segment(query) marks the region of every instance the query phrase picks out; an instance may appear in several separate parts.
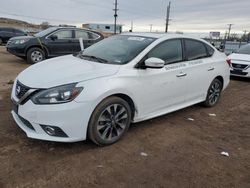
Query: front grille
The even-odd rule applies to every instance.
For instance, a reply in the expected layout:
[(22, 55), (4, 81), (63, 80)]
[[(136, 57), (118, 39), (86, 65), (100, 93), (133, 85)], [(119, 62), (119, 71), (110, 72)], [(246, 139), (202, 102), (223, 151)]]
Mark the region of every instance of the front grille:
[(34, 130), (35, 131), (34, 127), (32, 126), (30, 122), (19, 115), (18, 116), (20, 120), (21, 120), (24, 125), (30, 129)]
[(246, 72), (243, 72), (239, 70), (231, 70), (231, 72), (230, 70), (231, 74), (238, 75), (245, 76), (249, 73)]
[(248, 65), (240, 64), (232, 63), (232, 67), (236, 69), (242, 69), (242, 70), (246, 68)]
[(17, 81), (15, 90), (16, 96), (18, 99), (22, 98), (27, 92), (30, 88), (24, 85), (18, 81)]

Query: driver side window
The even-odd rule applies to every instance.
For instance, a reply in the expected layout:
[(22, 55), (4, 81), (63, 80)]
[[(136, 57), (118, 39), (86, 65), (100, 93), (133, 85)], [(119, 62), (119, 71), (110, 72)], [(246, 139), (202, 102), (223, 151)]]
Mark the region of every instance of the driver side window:
[(164, 42), (163, 42), (157, 46), (152, 50), (148, 53), (148, 58), (152, 57), (159, 58), (165, 61), (166, 64), (173, 63), (177, 62), (182, 61), (183, 57), (182, 50), (182, 44), (181, 40), (177, 39), (173, 39), (175, 40), (168, 40)]

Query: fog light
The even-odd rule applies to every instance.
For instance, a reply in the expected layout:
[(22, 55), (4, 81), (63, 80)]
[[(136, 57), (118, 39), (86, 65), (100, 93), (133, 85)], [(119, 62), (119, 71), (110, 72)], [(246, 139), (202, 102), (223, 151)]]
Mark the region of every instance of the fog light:
[(46, 133), (52, 136), (56, 135), (55, 134), (55, 129), (52, 127), (48, 126), (47, 125), (44, 129)]
[(47, 134), (51, 136), (62, 137), (68, 137), (68, 135), (60, 128), (56, 126), (46, 125), (41, 125), (40, 123), (40, 125), (42, 128), (46, 133)]

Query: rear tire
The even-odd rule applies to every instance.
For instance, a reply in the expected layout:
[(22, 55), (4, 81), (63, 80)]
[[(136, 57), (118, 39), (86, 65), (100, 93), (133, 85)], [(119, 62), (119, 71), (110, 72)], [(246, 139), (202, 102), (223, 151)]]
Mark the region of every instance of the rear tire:
[(3, 43), (3, 41), (0, 37), (0, 47)]
[(96, 108), (92, 114), (88, 127), (88, 137), (96, 144), (100, 146), (110, 145), (116, 142), (121, 139), (121, 138), (127, 131), (131, 122), (131, 109), (128, 103), (124, 100), (118, 97), (109, 97), (100, 103)]
[(223, 86), (222, 82), (218, 79), (216, 79), (218, 78), (214, 79), (212, 83), (211, 83), (209, 88), (207, 92), (207, 96), (206, 99), (203, 104), (207, 107), (211, 107), (215, 106), (218, 102), (220, 98), (223, 87)]
[(30, 65), (31, 64), (37, 63), (44, 60), (45, 58), (45, 54), (43, 50), (39, 48), (35, 47), (30, 49), (29, 49), (27, 53), (27, 61)]

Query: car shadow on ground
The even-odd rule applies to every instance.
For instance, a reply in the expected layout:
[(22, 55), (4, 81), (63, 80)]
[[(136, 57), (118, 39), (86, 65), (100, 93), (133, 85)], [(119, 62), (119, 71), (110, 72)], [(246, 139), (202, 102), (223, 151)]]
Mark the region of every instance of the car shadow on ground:
[(231, 76), (230, 75), (230, 79), (233, 80), (239, 81), (250, 82), (250, 78), (243, 77)]

